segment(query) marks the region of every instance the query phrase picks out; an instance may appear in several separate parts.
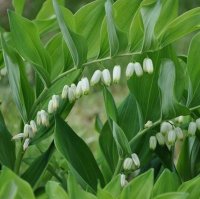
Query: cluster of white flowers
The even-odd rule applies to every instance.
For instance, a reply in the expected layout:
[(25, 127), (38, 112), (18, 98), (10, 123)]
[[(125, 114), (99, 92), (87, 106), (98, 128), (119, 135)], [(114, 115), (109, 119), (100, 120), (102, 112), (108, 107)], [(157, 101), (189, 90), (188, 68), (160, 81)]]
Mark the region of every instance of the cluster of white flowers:
[(7, 75), (7, 68), (5, 67), (1, 69), (0, 72), (0, 79), (5, 76)]
[[(165, 144), (169, 147), (174, 146), (176, 141), (178, 140), (183, 141), (183, 140), (185, 136), (182, 129), (180, 127), (176, 127), (173, 121), (164, 121), (163, 123), (162, 121), (160, 128), (160, 132), (155, 135), (156, 136), (151, 136), (149, 140), (149, 146), (151, 150), (155, 150), (155, 149), (157, 145), (158, 144), (162, 146), (166, 145)], [(198, 128), (200, 131), (200, 118), (196, 120), (196, 122), (193, 121), (189, 123), (187, 133), (188, 136), (195, 136), (195, 135)], [(175, 121), (179, 123), (182, 123), (183, 121), (183, 116), (178, 116), (180, 117), (175, 118)]]
[[(140, 166), (140, 161), (136, 153), (134, 153), (130, 156), (132, 157), (128, 157), (124, 160), (123, 165), (123, 169), (125, 173), (131, 172), (137, 170)], [(126, 180), (126, 176), (123, 172), (123, 174), (121, 174), (121, 178), (120, 182), (122, 187), (123, 187), (128, 184), (128, 181)]]

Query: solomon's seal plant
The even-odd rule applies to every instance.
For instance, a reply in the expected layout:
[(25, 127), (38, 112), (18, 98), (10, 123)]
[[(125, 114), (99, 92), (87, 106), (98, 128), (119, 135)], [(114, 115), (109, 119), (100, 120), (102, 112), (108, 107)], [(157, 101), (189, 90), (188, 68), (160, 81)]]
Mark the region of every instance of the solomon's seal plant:
[[(132, 198), (136, 199), (199, 198), (200, 148), (200, 59), (199, 54), (200, 36), (198, 32), (200, 25), (200, 8), (195, 8), (179, 15), (178, 0), (118, 0), (114, 2), (110, 0), (97, 0), (84, 6), (74, 14), (64, 6), (63, 2), (58, 0), (46, 0), (41, 9), (34, 20), (29, 20), (22, 15), (23, 1), (13, 1), (14, 10), (8, 10), (10, 31), (1, 30), (0, 59), (0, 75), (1, 79), (8, 78), (12, 96), (20, 116), (19, 121), (17, 115), (15, 121), (20, 127), (18, 132), (10, 132), (4, 120), (4, 114), (0, 113), (0, 198), (6, 199), (17, 198), (25, 199), (44, 198), (97, 199), (116, 198), (123, 199)], [(80, 98), (89, 99), (94, 91), (102, 92), (106, 115), (105, 121), (101, 121), (100, 117), (96, 117), (95, 128), (98, 133), (98, 140), (95, 150), (80, 136), (82, 132), (75, 132), (68, 120), (68, 116), (76, 103)], [(176, 46), (178, 40), (195, 31), (188, 47), (188, 53), (184, 55), (178, 53)], [(118, 84), (122, 84), (128, 87), (128, 95), (124, 97), (119, 106), (111, 92)], [(27, 75), (30, 70), (33, 74), (31, 78)]]

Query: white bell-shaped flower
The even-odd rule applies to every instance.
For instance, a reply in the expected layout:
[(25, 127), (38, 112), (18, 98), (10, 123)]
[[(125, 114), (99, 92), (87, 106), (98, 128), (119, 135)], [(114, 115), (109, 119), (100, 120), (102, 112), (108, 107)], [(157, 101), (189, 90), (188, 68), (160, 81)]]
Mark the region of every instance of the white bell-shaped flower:
[(121, 187), (125, 187), (128, 183), (128, 180), (127, 182), (125, 174), (121, 174), (120, 179), (120, 181)]
[(149, 140), (149, 147), (151, 150), (155, 150), (157, 145), (157, 141), (155, 136), (151, 136)]
[(81, 82), (83, 94), (86, 95), (89, 93), (90, 89), (89, 81), (87, 77), (85, 77), (81, 80), (82, 84)]
[(110, 73), (108, 69), (104, 69), (102, 72), (102, 81), (106, 86), (110, 86), (111, 82), (111, 77)]
[(76, 86), (73, 82), (70, 87), (75, 91), (76, 90)]
[(162, 122), (160, 129), (160, 132), (164, 134), (165, 134), (171, 130), (172, 130), (173, 127), (172, 126), (169, 122)]
[(16, 140), (24, 138), (24, 133), (20, 133), (15, 135), (12, 137), (12, 140)]
[(198, 130), (200, 130), (200, 119), (199, 117), (196, 121), (196, 125)]
[(46, 126), (47, 128), (49, 125), (49, 116), (47, 112), (43, 110), (41, 110), (41, 117), (42, 125)]
[(93, 86), (99, 83), (101, 79), (102, 73), (100, 70), (96, 70), (92, 76), (90, 82), (91, 86)]
[(62, 99), (66, 99), (68, 95), (68, 91), (69, 87), (68, 85), (65, 85), (63, 88), (61, 96)]
[(76, 89), (72, 88), (74, 87), (69, 87), (68, 92), (68, 98), (70, 103), (74, 102), (76, 98), (75, 92), (76, 94)]
[(176, 133), (177, 139), (182, 141), (184, 139), (184, 135), (182, 129), (179, 127), (177, 127), (174, 129)]
[(197, 128), (196, 122), (190, 122), (189, 124), (188, 131), (188, 135), (193, 136), (195, 135)]
[(120, 65), (116, 65), (115, 67), (114, 65), (113, 74), (113, 83), (119, 83), (121, 76), (121, 69)]
[(48, 104), (48, 113), (51, 114), (54, 112), (53, 104), (53, 100), (51, 99)]
[(37, 114), (37, 118), (36, 119), (37, 125), (41, 125), (42, 123), (41, 115), (41, 111), (38, 111)]
[(143, 75), (143, 70), (141, 64), (139, 62), (135, 62), (134, 65), (134, 70), (137, 76), (139, 77)]
[(76, 87), (76, 94), (75, 92), (76, 96), (76, 99), (80, 98), (83, 94), (82, 83), (82, 81), (79, 81)]
[[(140, 161), (137, 154), (135, 153), (134, 152), (131, 156), (133, 161), (134, 169), (134, 170), (139, 168), (140, 166)], [(132, 166), (132, 168), (133, 168), (133, 167)]]
[(163, 146), (165, 143), (165, 138), (162, 133), (157, 133), (156, 136), (157, 140), (159, 145)]
[(182, 116), (178, 116), (180, 117), (176, 117), (175, 120), (177, 123), (182, 123), (184, 119), (184, 117)]
[(176, 141), (176, 134), (175, 130), (171, 130), (168, 132), (167, 139), (169, 145), (174, 145)]
[(149, 58), (145, 58), (143, 61), (143, 70), (148, 73), (151, 74), (152, 74), (154, 69), (152, 60)]
[(134, 69), (135, 71), (134, 66), (134, 62), (133, 64), (132, 62), (128, 64), (126, 70), (126, 78), (129, 79), (130, 79), (130, 78), (134, 73)]
[(59, 109), (60, 99), (59, 95), (53, 95), (52, 98), (52, 104), (54, 112), (57, 111), (58, 107)]
[(31, 129), (32, 127), (32, 132), (35, 134), (37, 131), (37, 126), (34, 120), (31, 120), (30, 123)]
[(30, 141), (30, 139), (28, 138), (26, 138), (23, 145), (23, 149), (24, 151), (28, 148)]
[(28, 137), (29, 135), (32, 131), (32, 129), (30, 125), (29, 124), (25, 124), (24, 127), (24, 137)]
[(133, 162), (132, 158), (126, 158), (123, 163), (123, 169), (126, 170), (131, 170), (133, 163)]

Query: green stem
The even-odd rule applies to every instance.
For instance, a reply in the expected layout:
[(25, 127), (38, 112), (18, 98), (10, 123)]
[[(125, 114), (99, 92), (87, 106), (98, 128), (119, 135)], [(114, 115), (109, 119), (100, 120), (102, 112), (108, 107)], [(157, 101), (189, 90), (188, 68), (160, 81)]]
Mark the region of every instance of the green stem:
[(113, 177), (115, 177), (121, 170), (121, 168), (123, 163), (123, 159), (124, 158), (120, 157), (119, 158), (114, 174)]

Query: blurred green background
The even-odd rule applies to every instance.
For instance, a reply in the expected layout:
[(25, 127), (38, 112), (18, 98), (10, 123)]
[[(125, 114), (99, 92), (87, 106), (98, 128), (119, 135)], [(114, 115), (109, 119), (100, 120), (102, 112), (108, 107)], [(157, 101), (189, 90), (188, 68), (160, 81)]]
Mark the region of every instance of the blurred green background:
[[(93, 132), (95, 131), (94, 126), (95, 118), (96, 114), (99, 114), (101, 119), (105, 121), (105, 112), (103, 102), (103, 98), (102, 93), (97, 90), (91, 93), (88, 97), (86, 96), (79, 100), (78, 100), (69, 117), (68, 120), (71, 126), (80, 134), (85, 138), (88, 143), (93, 143), (97, 138), (97, 134)], [(2, 102), (1, 107), (3, 113), (8, 127), (13, 134), (19, 133), (20, 118), (16, 108), (12, 100), (11, 90), (9, 90), (8, 81), (6, 77), (0, 80), (0, 102)], [(24, 16), (30, 19), (34, 19), (41, 7), (45, 0), (26, 0), (23, 16)], [(9, 31), (9, 27), (7, 15), (7, 9), (12, 9), (12, 0), (0, 0), (0, 25), (5, 30)], [(124, 99), (128, 91), (125, 81), (124, 79), (120, 85), (112, 87), (112, 92), (118, 104)], [(65, 4), (72, 12), (76, 12), (80, 7), (87, 3), (93, 0), (63, 0)], [(200, 6), (200, 0), (180, 0), (180, 14), (190, 9)], [(178, 46), (177, 50), (183, 54), (187, 53), (188, 46), (193, 33), (181, 40), (177, 42)]]

